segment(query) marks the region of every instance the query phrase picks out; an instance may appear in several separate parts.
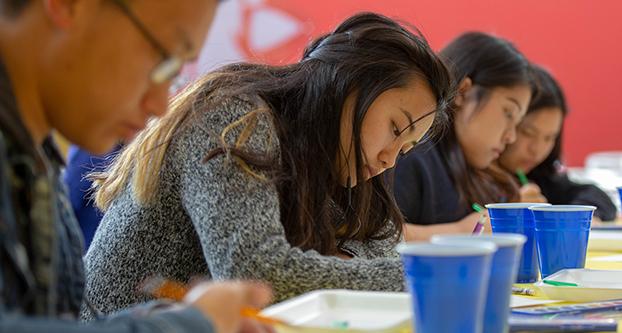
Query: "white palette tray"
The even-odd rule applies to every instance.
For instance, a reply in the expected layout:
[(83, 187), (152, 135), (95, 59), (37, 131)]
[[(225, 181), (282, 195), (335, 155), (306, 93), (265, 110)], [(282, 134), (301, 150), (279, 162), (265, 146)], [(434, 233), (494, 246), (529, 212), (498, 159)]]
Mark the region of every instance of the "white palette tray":
[(601, 270), (579, 269), (564, 269), (548, 277), (547, 280), (577, 284), (579, 286), (557, 286), (546, 284), (541, 281), (535, 284), (548, 298), (574, 302), (587, 302), (618, 299), (622, 299), (622, 270)]
[(404, 333), (411, 332), (411, 311), (410, 296), (406, 293), (369, 292), (345, 290), (321, 290), (311, 292), (264, 309), (261, 314), (279, 319), (298, 327), (277, 327), (277, 332), (318, 332), (322, 333), (337, 332), (363, 332)]
[[(269, 307), (263, 310), (261, 314), (275, 318), (280, 319), (294, 326), (291, 327), (276, 327), (278, 333), (313, 332), (327, 333), (340, 332), (345, 332), (367, 333), (371, 332), (390, 333), (412, 333), (411, 315), (411, 299), (409, 293), (369, 292), (346, 290), (317, 290)], [(530, 306), (558, 302), (560, 301), (528, 298), (512, 295), (511, 302), (511, 307)]]

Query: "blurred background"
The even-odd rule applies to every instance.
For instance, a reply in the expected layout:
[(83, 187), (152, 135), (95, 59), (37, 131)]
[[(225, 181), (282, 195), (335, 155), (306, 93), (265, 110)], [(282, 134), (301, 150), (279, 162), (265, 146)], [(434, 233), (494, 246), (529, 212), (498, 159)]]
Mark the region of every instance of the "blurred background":
[(565, 122), (563, 161), (569, 168), (570, 177), (577, 181), (594, 181), (614, 197), (616, 186), (622, 186), (622, 146), (619, 128), (622, 124), (622, 113), (619, 109), (622, 92), (622, 19), (622, 0), (533, 0), (511, 1), (479, 0), (327, 0), (312, 1), (292, 0), (227, 0), (222, 3), (205, 47), (198, 61), (184, 69), (180, 85), (222, 64), (238, 61), (266, 62), (272, 64), (285, 64), (298, 60), (306, 44), (315, 36), (328, 32), (346, 17), (361, 11), (375, 11), (412, 24), (421, 31), (435, 50), (439, 50), (457, 35), (470, 30), (479, 30), (509, 39), (531, 60), (549, 69), (564, 88), (571, 113)]
[(479, 0), (327, 0), (312, 1), (292, 0), (228, 0), (223, 2), (205, 48), (198, 62), (186, 68), (184, 76), (186, 80), (225, 63), (243, 60), (282, 64), (298, 60), (306, 44), (315, 36), (327, 32), (345, 18), (359, 11), (375, 11), (411, 23), (421, 31), (435, 50), (439, 50), (455, 36), (469, 30), (482, 30), (509, 39), (533, 61), (549, 69), (563, 86), (572, 112), (566, 122), (564, 161), (569, 166), (583, 166), (587, 155), (596, 151), (622, 150), (617, 129), (622, 123), (622, 113), (619, 108), (622, 91), (622, 24), (622, 0), (533, 0), (511, 1)]
[[(300, 58), (302, 51), (312, 38), (328, 32), (348, 16), (361, 11), (374, 11), (407, 22), (420, 30), (435, 50), (440, 50), (452, 39), (465, 31), (478, 30), (509, 39), (532, 61), (547, 68), (561, 84), (565, 92), (570, 111), (565, 123), (563, 143), (563, 161), (568, 167), (570, 177), (576, 181), (594, 182), (611, 195), (615, 203), (619, 204), (615, 187), (622, 186), (622, 147), (619, 128), (622, 124), (622, 112), (619, 108), (622, 91), (622, 0), (523, 0), (519, 1), (473, 0), (321, 0), (312, 1), (292, 0), (227, 0), (222, 2), (206, 44), (197, 62), (186, 66), (174, 89), (217, 67), (231, 62), (244, 61), (284, 64), (296, 61)], [(61, 139), (61, 148), (66, 149), (66, 143)]]

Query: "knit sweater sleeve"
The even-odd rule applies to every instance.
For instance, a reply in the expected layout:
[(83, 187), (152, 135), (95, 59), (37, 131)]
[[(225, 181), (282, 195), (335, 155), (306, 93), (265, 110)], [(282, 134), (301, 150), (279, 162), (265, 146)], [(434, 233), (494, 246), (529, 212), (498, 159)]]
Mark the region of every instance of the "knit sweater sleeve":
[[(185, 129), (175, 153), (180, 164), (181, 193), (182, 203), (195, 228), (201, 244), (206, 262), (214, 279), (248, 279), (265, 281), (272, 285), (277, 301), (316, 289), (341, 288), (361, 290), (402, 291), (404, 287), (401, 264), (391, 251), (383, 258), (346, 260), (335, 257), (324, 256), (312, 250), (306, 251), (289, 245), (280, 218), (279, 198), (276, 187), (271, 181), (260, 179), (261, 173), (254, 169), (255, 176), (242, 166), (237, 159), (225, 153), (204, 162), (203, 158), (213, 149), (219, 146), (217, 135), (223, 134), (223, 129), (241, 119), (256, 107), (258, 103), (239, 98), (226, 98), (214, 104)], [(244, 133), (244, 124), (234, 128), (223, 137), (226, 143), (233, 146), (242, 136), (247, 138), (241, 146), (245, 150), (268, 156), (279, 156), (279, 144), (273, 120), (269, 114), (259, 115), (251, 133)]]

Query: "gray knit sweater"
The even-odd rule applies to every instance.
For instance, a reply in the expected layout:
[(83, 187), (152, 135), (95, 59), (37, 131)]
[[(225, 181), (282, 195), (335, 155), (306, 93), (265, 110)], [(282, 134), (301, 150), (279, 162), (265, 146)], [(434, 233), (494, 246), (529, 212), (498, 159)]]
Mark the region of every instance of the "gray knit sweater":
[[(218, 146), (218, 137), (223, 129), (258, 107), (267, 107), (257, 98), (220, 97), (195, 116), (180, 132), (168, 148), (161, 171), (158, 191), (153, 202), (143, 207), (134, 200), (129, 185), (113, 203), (103, 218), (85, 258), (87, 279), (86, 298), (101, 312), (110, 313), (150, 299), (137, 291), (139, 284), (147, 277), (157, 274), (184, 282), (195, 276), (220, 280), (229, 279), (248, 279), (265, 281), (273, 286), (276, 302), (315, 289), (330, 288), (387, 291), (402, 291), (404, 287), (401, 264), (395, 249), (395, 240), (360, 242), (347, 242), (344, 250), (355, 255), (354, 259), (348, 260), (322, 255), (315, 251), (305, 251), (289, 245), (281, 223), (278, 194), (274, 183), (261, 180), (247, 172), (231, 156), (220, 155), (205, 163), (201, 161), (209, 151)], [(279, 144), (274, 124), (268, 114), (260, 114), (256, 125), (244, 145), (245, 149), (267, 154), (279, 154)], [(227, 133), (226, 142), (234, 144), (245, 126), (239, 126)], [(91, 316), (83, 310), (83, 317), (87, 320)]]

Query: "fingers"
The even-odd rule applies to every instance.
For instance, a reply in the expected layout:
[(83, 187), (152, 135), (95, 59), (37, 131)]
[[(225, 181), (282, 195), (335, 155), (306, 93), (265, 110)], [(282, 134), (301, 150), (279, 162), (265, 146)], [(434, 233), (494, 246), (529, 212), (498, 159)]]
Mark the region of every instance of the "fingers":
[(546, 203), (548, 200), (542, 195), (541, 190), (536, 184), (530, 183), (525, 185), (520, 188), (520, 196), (521, 202), (525, 202)]
[(535, 184), (531, 183), (524, 185), (520, 188), (520, 192), (522, 193), (529, 194), (540, 194), (541, 192), (541, 190), (539, 186)]
[(253, 320), (251, 320), (245, 319), (247, 320), (243, 320), (240, 328), (239, 333), (274, 333), (276, 332), (274, 328), (257, 322)]
[[(237, 333), (242, 329), (245, 322), (250, 320), (243, 318), (241, 314), (243, 309), (259, 309), (269, 304), (272, 298), (272, 293), (269, 287), (265, 284), (253, 282), (234, 282), (201, 283), (190, 290), (184, 299), (184, 302), (198, 308), (204, 315), (210, 319), (219, 333)], [(257, 330), (252, 330), (254, 326), (246, 326), (253, 332), (262, 332), (263, 326), (257, 326)]]
[(262, 308), (268, 305), (271, 301), (273, 296), (271, 288), (265, 284), (257, 282), (250, 283), (246, 283), (241, 287), (246, 290), (244, 291), (246, 299), (245, 298), (245, 303), (255, 308)]

